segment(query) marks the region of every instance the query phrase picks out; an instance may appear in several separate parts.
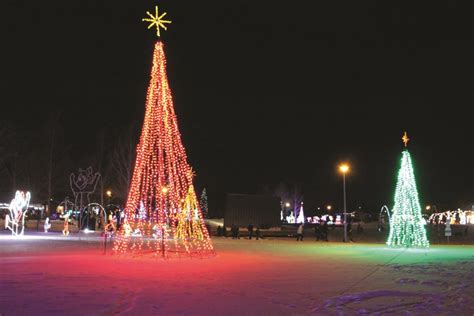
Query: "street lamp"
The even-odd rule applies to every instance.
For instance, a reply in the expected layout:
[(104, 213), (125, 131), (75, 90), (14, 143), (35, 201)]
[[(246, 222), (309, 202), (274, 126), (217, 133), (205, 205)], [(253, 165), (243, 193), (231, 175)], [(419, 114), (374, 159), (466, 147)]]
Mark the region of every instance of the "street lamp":
[(110, 189), (106, 191), (106, 195), (108, 198), (108, 204), (110, 204), (110, 201), (112, 196), (112, 192)]
[(344, 206), (343, 210), (344, 218), (344, 242), (347, 242), (347, 218), (346, 199), (346, 195), (345, 180), (345, 176), (346, 174), (349, 170), (349, 165), (345, 163), (339, 166), (339, 170), (342, 172), (343, 178), (343, 198)]
[(438, 210), (436, 205), (427, 205), (425, 208), (426, 211), (430, 213), (430, 212), (433, 213), (438, 213)]
[(326, 207), (329, 212), (332, 208), (332, 206), (331, 205), (327, 205), (327, 207)]

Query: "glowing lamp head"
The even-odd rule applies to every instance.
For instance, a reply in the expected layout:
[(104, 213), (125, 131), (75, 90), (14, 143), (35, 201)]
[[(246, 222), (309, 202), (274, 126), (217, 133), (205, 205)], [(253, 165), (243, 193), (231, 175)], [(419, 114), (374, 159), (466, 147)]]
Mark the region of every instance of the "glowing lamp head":
[(286, 202), (285, 205), (285, 207), (290, 207), (290, 203), (288, 202)]
[(339, 166), (339, 170), (344, 174), (348, 172), (349, 170), (349, 165), (347, 164), (343, 164)]
[(106, 193), (107, 197), (109, 197), (109, 199), (112, 195), (112, 191), (111, 190), (107, 190)]
[(331, 205), (327, 205), (327, 207), (326, 207), (329, 212), (332, 208), (332, 206)]
[(430, 205), (427, 205), (425, 209), (428, 211), (432, 208), (431, 207)]

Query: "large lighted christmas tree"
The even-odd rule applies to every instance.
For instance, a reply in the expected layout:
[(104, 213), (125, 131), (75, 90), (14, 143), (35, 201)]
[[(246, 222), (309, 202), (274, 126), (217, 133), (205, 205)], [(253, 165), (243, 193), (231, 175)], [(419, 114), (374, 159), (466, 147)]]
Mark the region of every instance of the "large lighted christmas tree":
[(421, 211), (412, 163), (410, 155), (406, 147), (409, 140), (405, 131), (403, 138), (405, 149), (402, 154), (401, 165), (398, 175), (393, 209), (390, 221), (390, 231), (387, 244), (391, 246), (412, 247), (429, 247), (429, 242), (427, 238)]
[[(205, 225), (193, 185), (193, 178), (194, 174), (187, 160), (185, 149), (182, 143), (166, 73), (166, 60), (162, 41), (157, 41), (154, 48), (153, 61), (150, 81), (147, 94), (145, 116), (137, 153), (132, 180), (125, 210), (125, 219), (114, 245), (114, 250), (118, 253), (152, 253), (166, 257), (175, 254), (206, 256), (214, 254), (212, 243)], [(164, 23), (172, 23), (163, 19), (165, 13), (160, 16), (156, 6), (156, 14), (146, 13), (152, 18), (143, 20), (151, 22), (150, 27), (156, 26), (158, 37), (160, 27), (166, 29)]]

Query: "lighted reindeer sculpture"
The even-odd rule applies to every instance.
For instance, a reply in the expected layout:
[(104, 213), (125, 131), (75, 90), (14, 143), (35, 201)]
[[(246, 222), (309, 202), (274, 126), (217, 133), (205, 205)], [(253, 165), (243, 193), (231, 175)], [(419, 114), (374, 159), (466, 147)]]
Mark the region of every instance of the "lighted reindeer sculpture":
[(21, 236), (24, 234), (25, 222), (25, 216), (28, 209), (29, 204), (31, 195), (30, 196), (30, 192), (26, 192), (26, 194), (22, 191), (16, 191), (15, 198), (11, 202), (9, 207), (10, 215), (7, 215), (5, 221), (5, 228), (11, 230), (13, 236)]

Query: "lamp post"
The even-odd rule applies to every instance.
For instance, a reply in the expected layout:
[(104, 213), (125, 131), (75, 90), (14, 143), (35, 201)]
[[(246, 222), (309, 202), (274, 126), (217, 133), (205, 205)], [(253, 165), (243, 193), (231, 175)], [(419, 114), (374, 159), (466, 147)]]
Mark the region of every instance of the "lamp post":
[(339, 170), (342, 172), (343, 178), (343, 201), (344, 227), (344, 242), (347, 242), (347, 218), (346, 199), (346, 195), (345, 180), (345, 176), (346, 174), (349, 170), (349, 165), (344, 163), (339, 166)]
[(429, 210), (433, 209), (433, 212), (438, 213), (438, 211), (436, 205), (427, 205), (425, 209), (427, 211), (431, 211)]
[[(161, 242), (162, 256), (164, 259), (165, 255), (165, 243), (164, 243), (165, 227), (167, 226), (163, 225), (162, 224), (161, 231)], [(161, 188), (161, 192), (166, 196), (169, 190), (167, 186), (165, 185)], [(165, 207), (169, 206), (168, 205), (167, 202)], [(165, 211), (167, 214), (166, 208)]]
[(289, 202), (286, 202), (285, 205), (285, 216), (286, 216), (291, 205)]
[(289, 215), (288, 216), (288, 211), (290, 207), (291, 206), (289, 202), (286, 202), (284, 205), (283, 220), (287, 222), (287, 218)]
[(112, 195), (112, 191), (110, 189), (106, 191), (106, 195), (108, 199), (108, 204), (110, 204), (111, 199)]

